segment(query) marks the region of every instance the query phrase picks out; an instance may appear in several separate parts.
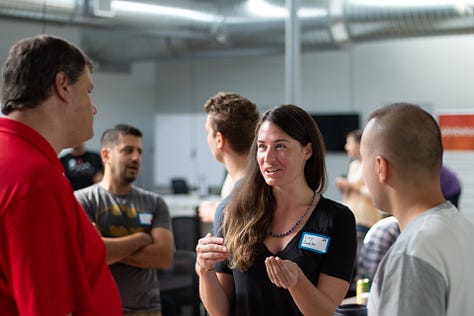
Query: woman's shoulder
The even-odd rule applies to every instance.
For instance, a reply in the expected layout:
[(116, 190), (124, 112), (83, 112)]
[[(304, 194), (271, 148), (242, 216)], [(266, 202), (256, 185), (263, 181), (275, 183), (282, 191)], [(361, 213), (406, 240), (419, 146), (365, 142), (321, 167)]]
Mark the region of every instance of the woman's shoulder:
[(355, 225), (355, 218), (353, 213), (348, 207), (341, 203), (331, 199), (326, 198), (322, 196), (321, 197), (315, 210), (313, 224), (317, 226), (315, 227), (320, 229), (325, 230), (336, 225), (350, 226)]
[(355, 219), (354, 214), (347, 206), (337, 201), (321, 196), (321, 198), (318, 207), (318, 212), (329, 220), (333, 221), (355, 222)]

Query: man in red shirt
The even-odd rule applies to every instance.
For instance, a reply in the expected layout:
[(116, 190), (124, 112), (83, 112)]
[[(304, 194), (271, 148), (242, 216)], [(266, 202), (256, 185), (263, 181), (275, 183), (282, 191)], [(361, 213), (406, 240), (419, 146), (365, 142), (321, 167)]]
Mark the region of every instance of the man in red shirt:
[(101, 238), (76, 200), (57, 155), (62, 149), (72, 147), (91, 138), (93, 134), (93, 116), (97, 111), (89, 95), (93, 88), (92, 75), (92, 64), (84, 53), (64, 40), (53, 36), (42, 35), (17, 42), (11, 49), (3, 69), (1, 112), (7, 116), (0, 120), (0, 315), (14, 315), (62, 316), (67, 315), (110, 316), (121, 315), (121, 303), (117, 288), (106, 263), (106, 250)]

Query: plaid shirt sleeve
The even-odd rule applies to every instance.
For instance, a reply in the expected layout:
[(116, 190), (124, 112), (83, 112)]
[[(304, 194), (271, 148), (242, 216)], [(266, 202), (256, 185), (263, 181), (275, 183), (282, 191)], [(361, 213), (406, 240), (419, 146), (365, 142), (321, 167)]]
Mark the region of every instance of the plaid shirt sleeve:
[(365, 278), (368, 273), (370, 279), (372, 280), (379, 264), (385, 254), (396, 240), (400, 232), (398, 222), (393, 218), (385, 218), (378, 222), (370, 229), (365, 238), (357, 261), (357, 272), (356, 279)]

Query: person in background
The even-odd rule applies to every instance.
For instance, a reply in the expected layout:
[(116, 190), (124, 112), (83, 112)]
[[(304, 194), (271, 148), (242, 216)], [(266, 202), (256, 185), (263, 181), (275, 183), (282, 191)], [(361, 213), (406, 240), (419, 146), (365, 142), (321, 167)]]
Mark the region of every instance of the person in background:
[(357, 260), (355, 281), (361, 279), (368, 277), (371, 280), (373, 280), (378, 266), (384, 256), (399, 236), (400, 232), (399, 225), (397, 219), (391, 215), (380, 220), (370, 228), (365, 237)]
[[(244, 176), (250, 148), (253, 140), (255, 128), (259, 115), (256, 105), (244, 97), (235, 93), (220, 92), (208, 100), (203, 106), (208, 114), (205, 125), (208, 145), (211, 152), (218, 161), (223, 163), (233, 184), (232, 186), (239, 185), (240, 180)], [(214, 211), (213, 230), (215, 236), (221, 225), (224, 209), (232, 195), (229, 193), (217, 206)]]
[(200, 296), (205, 307), (211, 315), (313, 315), (316, 311), (320, 315), (332, 315), (346, 294), (352, 274), (356, 249), (355, 220), (352, 212), (345, 206), (322, 196), (326, 183), (325, 152), (323, 138), (312, 117), (305, 110), (293, 105), (283, 105), (268, 110), (258, 122), (247, 168), (240, 185), (236, 187), (224, 214), (222, 234), (217, 237), (209, 234), (200, 240), (196, 248), (197, 253), (196, 270), (200, 278)]
[(381, 213), (373, 204), (366, 186), (362, 178), (362, 161), (360, 153), (360, 143), (362, 134), (362, 130), (355, 130), (348, 133), (346, 140), (345, 149), (350, 157), (353, 159), (349, 165), (347, 178), (341, 177), (337, 177), (335, 184), (342, 194), (343, 198), (343, 203), (347, 205), (354, 213), (356, 221), (358, 248), (357, 254), (359, 254), (364, 238), (371, 226), (381, 219)]
[(131, 125), (119, 124), (104, 131), (101, 140), (101, 155), (104, 165), (104, 175), (101, 182), (75, 192), (76, 197), (83, 206), (86, 212), (101, 234), (107, 248), (107, 261), (118, 286), (123, 303), (124, 315), (136, 315), (161, 316), (161, 309), (160, 295), (156, 269), (168, 268), (171, 264), (174, 248), (174, 244), (168, 207), (160, 196), (152, 192), (137, 187), (132, 184), (137, 177), (140, 169), (142, 150), (142, 132)]
[(86, 141), (93, 136), (93, 117), (97, 112), (90, 95), (93, 88), (92, 72), (93, 66), (89, 58), (79, 49), (63, 39), (49, 35), (41, 35), (25, 39), (14, 44), (3, 67), (2, 94), (2, 113), (6, 115), (0, 119), (0, 315), (14, 316), (19, 315), (48, 316), (52, 315), (115, 316), (121, 315), (120, 297), (115, 283), (106, 263), (106, 249), (97, 232), (75, 198), (58, 157), (60, 151)]
[(224, 198), (228, 196), (232, 191), (234, 186), (234, 182), (227, 171), (226, 170), (226, 175), (222, 184), (220, 192), (221, 197)]
[(462, 186), (460, 181), (455, 173), (449, 168), (445, 165), (442, 165), (441, 173), (440, 177), (441, 189), (444, 197), (452, 203), (455, 207), (459, 209), (459, 200), (461, 193)]
[(220, 190), (220, 199), (216, 201), (207, 200), (203, 201), (199, 204), (198, 211), (198, 215), (202, 223), (214, 223), (214, 219), (217, 207), (221, 202), (224, 199), (231, 193), (234, 185), (233, 181), (228, 172), (225, 172), (225, 177)]
[(74, 190), (77, 190), (91, 185), (100, 181), (103, 175), (103, 166), (101, 157), (98, 153), (86, 150), (84, 142), (74, 147), (73, 147), (71, 152), (65, 155), (60, 158), (62, 164), (65, 170), (65, 174), (71, 183)]
[(443, 150), (439, 126), (433, 117), (418, 106), (406, 103), (396, 103), (378, 109), (370, 115), (362, 137), (361, 146), (361, 154), (364, 162), (363, 175), (376, 207), (396, 217), (400, 227), (401, 233), (380, 263), (373, 281), (368, 302), (368, 315), (386, 316), (399, 315), (471, 315), (474, 311), (474, 301), (471, 296), (474, 291), (474, 254), (471, 241), (474, 234), (474, 225), (448, 201), (443, 196), (440, 185)]

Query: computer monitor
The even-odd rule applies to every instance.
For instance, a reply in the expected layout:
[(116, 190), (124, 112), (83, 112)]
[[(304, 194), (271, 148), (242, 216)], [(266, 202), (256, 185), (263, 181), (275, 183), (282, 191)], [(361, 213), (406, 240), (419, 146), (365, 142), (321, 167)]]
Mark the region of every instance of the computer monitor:
[(313, 113), (312, 116), (319, 128), (324, 138), (327, 152), (343, 152), (345, 151), (344, 147), (347, 134), (352, 131), (360, 128), (360, 118), (358, 113)]

